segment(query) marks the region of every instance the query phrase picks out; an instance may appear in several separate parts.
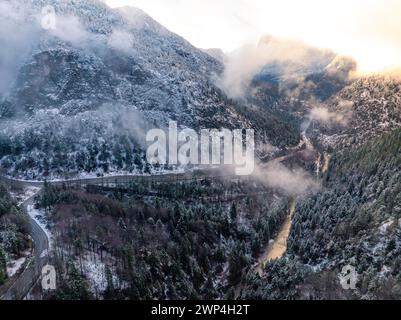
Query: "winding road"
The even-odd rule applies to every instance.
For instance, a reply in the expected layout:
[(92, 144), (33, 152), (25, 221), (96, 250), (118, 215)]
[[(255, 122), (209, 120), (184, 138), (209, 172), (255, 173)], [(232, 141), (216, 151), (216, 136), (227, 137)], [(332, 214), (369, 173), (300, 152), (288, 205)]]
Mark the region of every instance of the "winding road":
[[(38, 187), (38, 192), (26, 199), (20, 206), (28, 217), (31, 228), (31, 235), (34, 245), (34, 255), (25, 269), (9, 286), (6, 292), (1, 297), (2, 300), (20, 300), (26, 298), (32, 288), (40, 280), (42, 267), (48, 262), (49, 240), (45, 231), (28, 213), (28, 207), (34, 205), (34, 197), (41, 192), (45, 183), (44, 181), (34, 181), (20, 180), (2, 176), (0, 174), (0, 181), (19, 188), (34, 187)], [(101, 185), (103, 186), (121, 184), (125, 184), (133, 182), (166, 182), (189, 181), (197, 181), (206, 179), (241, 178), (235, 175), (233, 169), (232, 173), (226, 170), (212, 169), (205, 170), (197, 170), (184, 173), (174, 173), (155, 175), (121, 175), (91, 178), (60, 180), (47, 182), (55, 186), (70, 185)], [(285, 251), (285, 246), (282, 246), (282, 242), (286, 240), (291, 225), (292, 209), (278, 236), (281, 240), (275, 241), (272, 247), (267, 248), (266, 254), (261, 257), (258, 268), (262, 268), (266, 262), (272, 259), (271, 255), (273, 252), (276, 258), (282, 255)], [(291, 157), (297, 152), (301, 151), (305, 146), (309, 149), (313, 148), (306, 135), (302, 135), (302, 140), (298, 146), (288, 150), (289, 154), (275, 158), (264, 164), (276, 164), (284, 161)]]
[[(34, 206), (34, 199), (43, 189), (45, 181), (36, 181), (20, 180), (2, 176), (0, 174), (0, 181), (12, 186), (21, 188), (34, 187), (38, 188), (38, 191), (20, 204), (21, 208), (29, 219), (30, 229), (30, 235), (34, 244), (34, 254), (21, 274), (16, 279), (12, 279), (8, 286), (5, 293), (0, 297), (1, 300), (22, 300), (28, 295), (33, 286), (37, 283), (41, 276), (41, 271), (43, 267), (48, 261), (49, 243), (49, 239), (45, 230), (28, 214), (29, 206)], [(207, 179), (218, 179), (230, 177), (237, 177), (239, 176), (229, 175), (225, 172), (213, 169), (213, 170), (168, 174), (139, 176), (141, 175), (120, 175), (105, 177), (64, 180), (51, 181), (47, 182), (55, 186), (70, 185), (108, 185), (125, 184), (133, 182), (151, 182), (190, 181)]]
[(19, 205), (29, 218), (31, 232), (30, 234), (33, 240), (34, 246), (34, 254), (23, 271), (11, 284), (4, 295), (0, 298), (3, 300), (23, 300), (40, 277), (42, 268), (47, 263), (47, 256), (43, 256), (43, 253), (47, 252), (49, 248), (49, 240), (44, 230), (39, 226), (37, 222), (28, 215), (28, 206), (32, 206), (34, 203), (34, 197), (38, 194), (36, 193)]

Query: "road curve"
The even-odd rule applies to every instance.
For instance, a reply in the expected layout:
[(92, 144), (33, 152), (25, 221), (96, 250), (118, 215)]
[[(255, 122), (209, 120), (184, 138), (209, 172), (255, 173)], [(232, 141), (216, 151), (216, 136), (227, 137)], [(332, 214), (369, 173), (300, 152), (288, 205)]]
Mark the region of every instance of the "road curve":
[(41, 255), (49, 250), (49, 240), (44, 230), (38, 225), (36, 221), (29, 216), (28, 211), (28, 206), (34, 205), (34, 198), (40, 191), (24, 201), (20, 206), (29, 219), (31, 232), (30, 234), (33, 240), (34, 246), (34, 255), (28, 265), (15, 281), (11, 285), (6, 292), (1, 298), (3, 300), (21, 300), (25, 298), (33, 286), (38, 280), (40, 278), (42, 267), (47, 263), (47, 257)]
[[(34, 199), (43, 189), (45, 181), (36, 181), (20, 180), (2, 176), (0, 174), (0, 181), (16, 187), (37, 187), (41, 189), (36, 193), (22, 203), (20, 207), (29, 219), (30, 229), (30, 236), (32, 237), (34, 245), (34, 255), (25, 269), (0, 298), (2, 300), (21, 300), (25, 298), (36, 282), (40, 279), (43, 266), (48, 262), (48, 255), (43, 253), (49, 252), (49, 240), (47, 234), (37, 222), (28, 215), (28, 207), (34, 205)], [(219, 174), (217, 170), (208, 170), (207, 172), (201, 171), (186, 173), (138, 176), (139, 175), (120, 175), (105, 177), (78, 179), (50, 181), (48, 183), (55, 186), (70, 185), (97, 185), (120, 184), (145, 181), (151, 182), (154, 181), (179, 181), (196, 180), (208, 178), (220, 178), (228, 176)]]
[[(0, 181), (19, 187), (38, 187), (41, 189), (34, 195), (21, 204), (21, 207), (29, 218), (31, 229), (31, 236), (34, 242), (34, 259), (23, 272), (14, 282), (7, 291), (1, 298), (5, 300), (24, 299), (27, 295), (35, 283), (40, 279), (42, 267), (48, 262), (48, 255), (42, 257), (42, 253), (49, 250), (49, 240), (45, 232), (28, 213), (28, 206), (33, 205), (35, 195), (41, 192), (45, 183), (44, 181), (31, 181), (14, 179), (0, 175)], [(156, 182), (188, 181), (208, 179), (234, 178), (238, 179), (245, 178), (242, 176), (235, 176), (233, 167), (231, 171), (226, 169), (224, 170), (215, 169), (197, 170), (184, 173), (174, 173), (155, 175), (119, 175), (102, 177), (48, 181), (49, 184), (57, 186), (68, 185), (95, 185), (124, 184), (134, 182)], [(295, 151), (291, 150), (290, 154), (270, 160), (264, 165), (283, 162)], [(295, 150), (301, 149), (298, 146)]]

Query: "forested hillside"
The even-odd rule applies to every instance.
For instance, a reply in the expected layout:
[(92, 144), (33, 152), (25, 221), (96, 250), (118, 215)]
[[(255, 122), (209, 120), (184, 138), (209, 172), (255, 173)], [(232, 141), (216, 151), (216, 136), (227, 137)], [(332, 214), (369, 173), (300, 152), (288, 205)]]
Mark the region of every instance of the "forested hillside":
[[(326, 103), (330, 112), (337, 117), (338, 121), (329, 121), (321, 123), (313, 134), (317, 136), (317, 141), (326, 147), (337, 149), (352, 148), (365, 143), (369, 140), (400, 127), (401, 123), (401, 82), (399, 78), (390, 76), (381, 75), (364, 77), (358, 79), (335, 95)], [(339, 129), (339, 122), (345, 123)]]
[(4, 284), (9, 275), (6, 267), (14, 260), (20, 257), (22, 252), (26, 250), (30, 245), (28, 235), (29, 226), (24, 216), (13, 199), (11, 197), (5, 185), (0, 182), (0, 285)]
[[(367, 142), (356, 149), (348, 149), (335, 154), (330, 162), (329, 170), (324, 178), (324, 189), (318, 194), (298, 203), (288, 243), (288, 252), (286, 258), (267, 267), (265, 279), (249, 276), (250, 286), (243, 297), (276, 298), (344, 298), (352, 296), (355, 298), (400, 299), (401, 295), (401, 267), (401, 205), (401, 128)], [(354, 265), (359, 275), (356, 292), (346, 292), (339, 285), (337, 276), (342, 267), (347, 264)]]
[[(268, 143), (280, 148), (299, 143), (299, 132), (286, 119), (266, 109), (254, 110), (245, 103), (240, 104), (227, 98), (226, 94), (217, 87), (216, 81), (223, 69), (223, 64), (177, 35), (169, 31), (139, 9), (132, 8), (112, 9), (100, 1), (94, 0), (63, 1), (47, 0), (31, 0), (23, 1), (7, 0), (0, 15), (7, 28), (12, 28), (25, 45), (17, 49), (4, 30), (0, 34), (0, 44), (11, 63), (4, 72), (7, 77), (7, 87), (0, 91), (0, 163), (7, 174), (31, 179), (56, 178), (89, 174), (93, 176), (118, 172), (141, 174), (158, 171), (151, 166), (146, 167), (144, 156), (146, 145), (145, 137), (148, 130), (154, 128), (166, 128), (170, 119), (176, 121), (181, 129), (187, 127), (197, 130), (204, 128), (255, 128), (257, 146)], [(53, 5), (59, 26), (57, 32), (43, 29), (35, 18), (45, 5)]]
[(64, 299), (115, 299), (119, 298), (140, 299), (209, 299), (233, 297), (235, 288), (279, 229), (288, 212), (288, 197), (263, 186), (245, 181), (205, 181), (158, 183), (134, 183), (129, 186), (109, 187), (89, 187), (86, 191), (79, 188), (63, 189), (47, 186), (43, 195), (37, 199), (37, 205), (47, 219), (55, 242), (52, 257), (60, 276), (60, 287), (47, 298)]

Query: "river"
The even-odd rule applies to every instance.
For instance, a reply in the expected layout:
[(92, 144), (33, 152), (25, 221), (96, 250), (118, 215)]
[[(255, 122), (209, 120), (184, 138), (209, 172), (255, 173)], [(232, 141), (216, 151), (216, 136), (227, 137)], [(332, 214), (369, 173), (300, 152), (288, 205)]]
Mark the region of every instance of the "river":
[(274, 240), (268, 245), (265, 251), (258, 260), (258, 263), (256, 267), (256, 271), (261, 275), (266, 264), (273, 260), (281, 258), (287, 250), (287, 241), (291, 228), (292, 220), (295, 210), (296, 204), (295, 200), (291, 200), (290, 206), (288, 214), (278, 234)]

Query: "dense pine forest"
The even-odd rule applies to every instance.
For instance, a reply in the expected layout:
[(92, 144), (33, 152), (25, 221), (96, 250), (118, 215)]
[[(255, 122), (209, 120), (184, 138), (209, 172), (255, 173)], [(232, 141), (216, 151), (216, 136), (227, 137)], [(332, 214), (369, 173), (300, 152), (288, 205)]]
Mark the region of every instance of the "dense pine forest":
[[(0, 299), (94, 300), (253, 299), (401, 299), (401, 81), (398, 73), (365, 73), (358, 58), (332, 48), (319, 48), (295, 39), (286, 39), (264, 34), (255, 35), (255, 44), (238, 48), (230, 53), (226, 50), (201, 48), (162, 25), (140, 9), (131, 7), (113, 8), (104, 0), (0, 0)], [(153, 129), (167, 130), (171, 122), (176, 122), (178, 131), (225, 130), (254, 130), (255, 141), (243, 141), (242, 146), (254, 145), (256, 149), (246, 156), (246, 164), (254, 160), (254, 172), (246, 177), (229, 175), (235, 165), (199, 164), (192, 159), (190, 164), (150, 164), (148, 133)], [(238, 150), (219, 138), (220, 146), (209, 138), (197, 151), (224, 149), (215, 159), (225, 160), (229, 152), (238, 157)], [(56, 268), (56, 289), (42, 289), (42, 267), (48, 263)], [(353, 266), (356, 272), (356, 289), (346, 290), (340, 280), (343, 266)], [(178, 140), (177, 148), (196, 139), (168, 134), (168, 155), (183, 155), (172, 145)], [(49, 15), (57, 21), (55, 28), (42, 25)], [(350, 40), (346, 47), (358, 43)], [(319, 24), (312, 33), (321, 31)]]
[(234, 297), (234, 289), (255, 263), (262, 250), (275, 235), (288, 212), (288, 197), (268, 189), (262, 185), (244, 181), (223, 181), (206, 179), (202, 181), (168, 183), (134, 183), (128, 186), (77, 188), (58, 188), (47, 186), (44, 193), (37, 200), (37, 205), (48, 219), (55, 246), (53, 259), (61, 277), (61, 286), (47, 298), (66, 299), (90, 299), (94, 298), (119, 299), (209, 299)]
[[(324, 177), (324, 189), (317, 194), (303, 201), (298, 202), (288, 243), (288, 251), (285, 258), (266, 267), (266, 277), (261, 279), (254, 275), (249, 277), (250, 284), (243, 294), (244, 298), (265, 298), (340, 299), (344, 298), (367, 299), (401, 299), (400, 274), (401, 238), (400, 230), (401, 216), (401, 174), (399, 169), (401, 164), (401, 130), (398, 129), (381, 137), (376, 138), (355, 149), (347, 149), (335, 154), (330, 162), (330, 167)], [(344, 264), (352, 264), (360, 275), (356, 292), (346, 292), (340, 287), (337, 276)]]
[(16, 258), (20, 257), (22, 252), (26, 250), (30, 247), (30, 242), (28, 234), (29, 230), (27, 219), (11, 196), (8, 189), (4, 184), (0, 183), (0, 285), (4, 284), (9, 276), (7, 269), (8, 264), (12, 262)]

